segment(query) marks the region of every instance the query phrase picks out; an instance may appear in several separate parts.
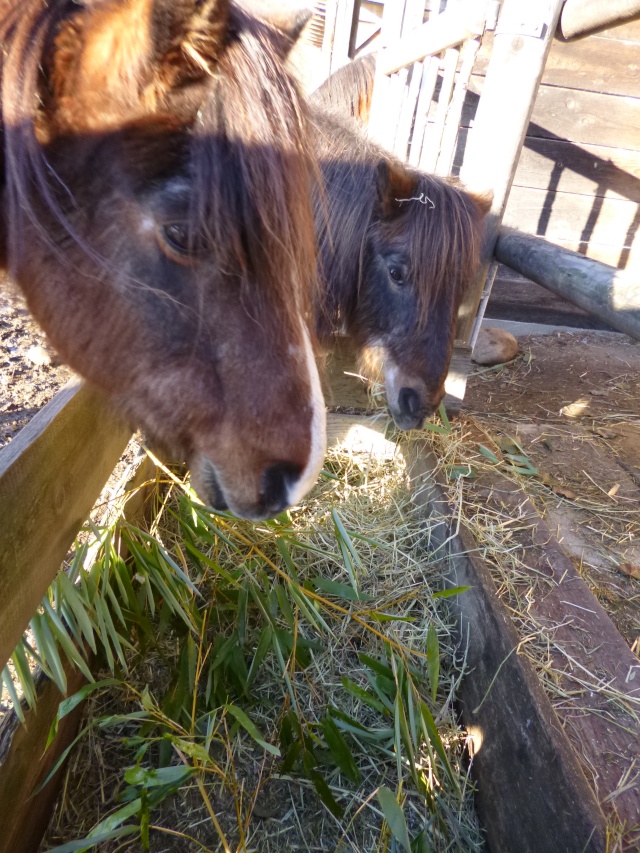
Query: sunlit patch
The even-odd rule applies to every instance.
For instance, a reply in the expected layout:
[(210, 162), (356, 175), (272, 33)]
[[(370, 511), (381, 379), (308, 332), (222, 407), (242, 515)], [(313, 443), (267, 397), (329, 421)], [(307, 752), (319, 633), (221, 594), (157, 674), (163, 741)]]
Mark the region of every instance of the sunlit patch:
[(469, 752), (472, 758), (479, 753), (483, 743), (483, 733), (481, 727), (474, 725), (467, 726), (468, 744)]
[(574, 402), (565, 406), (560, 409), (560, 415), (562, 415), (570, 418), (574, 418), (578, 417), (585, 412), (585, 410), (589, 408), (592, 398), (584, 396)]

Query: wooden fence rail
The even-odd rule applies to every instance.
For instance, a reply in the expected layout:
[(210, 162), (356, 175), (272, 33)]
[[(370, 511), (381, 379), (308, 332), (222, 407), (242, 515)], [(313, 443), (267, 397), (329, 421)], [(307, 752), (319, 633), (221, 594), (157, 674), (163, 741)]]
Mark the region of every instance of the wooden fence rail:
[(612, 327), (640, 341), (640, 282), (623, 271), (550, 243), (544, 239), (509, 229), (501, 229), (495, 247), (495, 257), (502, 263), (608, 323)]
[(61, 390), (0, 453), (0, 599), (2, 610), (0, 625), (0, 668), (9, 659), (71, 547), (78, 531), (88, 516), (103, 487), (121, 456), (131, 435), (131, 430), (113, 411), (101, 395), (83, 383), (75, 382)]

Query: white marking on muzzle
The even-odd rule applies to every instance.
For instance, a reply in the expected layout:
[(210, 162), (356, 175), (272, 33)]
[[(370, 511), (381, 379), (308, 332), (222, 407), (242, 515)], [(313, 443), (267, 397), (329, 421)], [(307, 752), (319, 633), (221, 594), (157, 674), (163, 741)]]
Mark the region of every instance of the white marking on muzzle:
[(310, 405), (312, 409), (311, 428), (311, 446), (308, 461), (298, 480), (288, 488), (288, 505), (296, 505), (316, 482), (323, 465), (326, 448), (326, 418), (325, 405), (318, 372), (308, 332), (303, 327), (304, 350), (308, 367), (311, 392)]

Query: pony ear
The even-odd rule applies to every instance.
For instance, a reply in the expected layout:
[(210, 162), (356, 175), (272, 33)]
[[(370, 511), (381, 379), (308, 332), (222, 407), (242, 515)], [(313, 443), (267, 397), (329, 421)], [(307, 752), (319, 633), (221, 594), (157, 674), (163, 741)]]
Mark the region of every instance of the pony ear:
[(168, 87), (199, 79), (211, 73), (227, 42), (230, 28), (229, 0), (156, 0), (151, 0), (150, 30), (156, 57), (161, 63), (160, 84)]
[(311, 18), (313, 13), (312, 9), (295, 3), (289, 3), (282, 5), (269, 0), (241, 0), (240, 7), (251, 16), (257, 18), (268, 25), (280, 38), (275, 41), (282, 59), (286, 59), (291, 50), (300, 38), (305, 27)]
[(380, 215), (384, 218), (391, 218), (399, 213), (403, 202), (414, 197), (417, 189), (418, 181), (417, 176), (405, 167), (400, 162), (383, 159), (377, 165), (377, 201)]
[(471, 196), (482, 218), (488, 215), (491, 209), (493, 201), (493, 191), (488, 191), (480, 194), (471, 193)]

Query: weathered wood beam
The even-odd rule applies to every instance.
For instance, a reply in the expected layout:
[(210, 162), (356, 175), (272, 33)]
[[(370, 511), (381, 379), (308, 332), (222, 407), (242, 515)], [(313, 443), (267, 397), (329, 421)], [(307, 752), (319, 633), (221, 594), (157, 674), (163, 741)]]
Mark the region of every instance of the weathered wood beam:
[(563, 38), (568, 39), (586, 35), (596, 30), (621, 24), (640, 16), (640, 0), (566, 0), (560, 19), (560, 30)]
[(525, 0), (504, 0), (496, 30), (493, 50), (473, 127), (470, 133), (460, 178), (471, 190), (491, 190), (493, 198), (483, 249), (483, 263), (476, 279), (468, 291), (462, 304), (458, 322), (458, 337), (467, 342), (471, 341), (499, 229), (547, 57), (563, 0), (552, 0), (548, 3), (530, 3)]
[(378, 58), (377, 69), (380, 73), (389, 75), (400, 69), (431, 55), (440, 53), (449, 48), (457, 46), (468, 39), (482, 34), (485, 26), (487, 4), (471, 0), (464, 4), (452, 4), (451, 8), (418, 27), (388, 47), (383, 48)]
[(541, 238), (508, 229), (501, 229), (495, 248), (495, 255), (498, 260), (518, 272), (606, 322), (612, 327), (640, 341), (640, 281), (633, 279), (623, 271), (550, 243)]
[(9, 659), (67, 554), (77, 533), (90, 511), (124, 449), (132, 431), (116, 416), (104, 398), (96, 390), (75, 382), (60, 391), (0, 453), (0, 601), (3, 605), (0, 623), (0, 668)]

